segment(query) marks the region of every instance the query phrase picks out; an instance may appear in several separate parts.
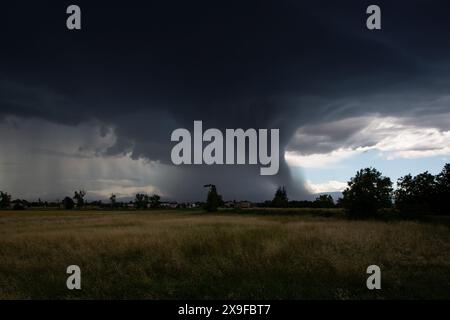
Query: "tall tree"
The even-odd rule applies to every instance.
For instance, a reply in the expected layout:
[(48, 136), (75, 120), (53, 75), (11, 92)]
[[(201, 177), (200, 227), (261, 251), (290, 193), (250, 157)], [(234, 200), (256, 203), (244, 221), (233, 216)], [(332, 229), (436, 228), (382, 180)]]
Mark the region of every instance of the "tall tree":
[(116, 206), (116, 196), (115, 194), (111, 194), (110, 199), (109, 197), (111, 204), (111, 208), (113, 208), (113, 210)]
[(348, 187), (343, 192), (343, 197), (340, 202), (350, 216), (355, 217), (366, 217), (375, 215), (379, 209), (386, 207), (391, 207), (392, 203), (391, 201), (392, 195), (392, 183), (390, 178), (382, 176), (381, 172), (380, 172), (374, 168), (366, 168), (358, 171), (355, 176), (348, 183)]
[(287, 192), (284, 186), (282, 187), (278, 187), (278, 188), (275, 193), (275, 195), (272, 201), (272, 207), (281, 208), (289, 207), (288, 206), (288, 201)]
[(10, 195), (6, 192), (0, 191), (0, 208), (9, 208), (9, 207), (11, 203), (11, 195)]
[(208, 212), (212, 212), (217, 211), (218, 207), (219, 207), (224, 204), (222, 198), (218, 193), (215, 185), (211, 184), (207, 184), (209, 185), (204, 185), (204, 187), (208, 187), (209, 189), (206, 202), (206, 207), (205, 207)]
[(135, 207), (138, 209), (144, 209), (148, 207), (149, 199), (148, 195), (139, 193), (135, 195)]
[(84, 205), (84, 198), (86, 194), (86, 192), (84, 190), (80, 189), (79, 191), (75, 191), (74, 193), (74, 197), (73, 198), (75, 199), (77, 208), (81, 209)]
[(161, 197), (159, 195), (156, 194), (152, 195), (149, 199), (150, 203), (150, 207), (153, 208), (159, 208), (161, 203), (160, 201)]
[(436, 211), (441, 214), (450, 214), (449, 206), (450, 200), (450, 163), (447, 163), (442, 170), (436, 177), (436, 187), (437, 191), (436, 194), (437, 200), (436, 207)]
[(323, 194), (316, 198), (313, 205), (317, 208), (332, 208), (335, 206), (334, 201), (331, 195), (327, 194)]
[(413, 177), (409, 174), (398, 179), (397, 185), (397, 189), (395, 192), (395, 204), (397, 209), (404, 213), (430, 213), (434, 211), (436, 207), (436, 193), (437, 189), (436, 184), (436, 177), (428, 172), (424, 172)]

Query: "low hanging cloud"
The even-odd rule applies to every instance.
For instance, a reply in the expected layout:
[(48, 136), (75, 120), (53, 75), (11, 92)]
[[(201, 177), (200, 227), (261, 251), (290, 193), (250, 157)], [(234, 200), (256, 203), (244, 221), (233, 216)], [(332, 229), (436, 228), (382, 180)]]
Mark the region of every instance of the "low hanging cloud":
[[(323, 168), (370, 150), (378, 151), (380, 156), (385, 159), (390, 160), (401, 158), (420, 158), (450, 155), (450, 130), (444, 130), (438, 127), (423, 127), (419, 118), (405, 118), (373, 116), (358, 118), (349, 118), (316, 126), (306, 126), (298, 129), (286, 151), (285, 158), (289, 165), (313, 168)], [(450, 117), (450, 113), (439, 115), (445, 118)], [(426, 121), (427, 126), (433, 124)]]
[(146, 186), (135, 186), (135, 182), (132, 182), (132, 185), (129, 185), (129, 183), (125, 183), (125, 185), (122, 185), (120, 180), (114, 179), (110, 181), (105, 181), (101, 178), (98, 182), (105, 183), (100, 185), (100, 189), (96, 190), (87, 190), (87, 192), (91, 197), (98, 198), (109, 198), (112, 194), (116, 195), (117, 199), (125, 198), (133, 198), (137, 193), (141, 193), (150, 195), (153, 194), (157, 194), (163, 197), (166, 197), (159, 189), (154, 186), (150, 185)]
[(326, 182), (320, 183), (314, 183), (310, 180), (306, 180), (306, 186), (313, 194), (326, 193), (337, 192), (341, 192), (347, 187), (347, 183), (342, 181), (332, 180)]

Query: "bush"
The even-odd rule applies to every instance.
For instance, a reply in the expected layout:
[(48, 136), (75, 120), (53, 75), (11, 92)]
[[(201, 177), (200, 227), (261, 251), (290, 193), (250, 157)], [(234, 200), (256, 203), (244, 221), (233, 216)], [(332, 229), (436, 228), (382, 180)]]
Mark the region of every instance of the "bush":
[(68, 210), (73, 209), (75, 204), (71, 197), (65, 197), (62, 202), (63, 205), (66, 210)]
[(25, 210), (25, 206), (21, 203), (20, 202), (16, 202), (16, 204), (15, 202), (12, 208), (14, 210)]

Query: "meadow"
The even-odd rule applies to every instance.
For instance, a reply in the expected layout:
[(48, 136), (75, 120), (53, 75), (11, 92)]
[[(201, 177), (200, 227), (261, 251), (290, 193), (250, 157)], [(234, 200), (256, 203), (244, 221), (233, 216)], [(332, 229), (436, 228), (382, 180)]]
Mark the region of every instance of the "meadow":
[[(438, 218), (427, 221), (377, 221), (373, 220), (359, 221), (345, 219), (336, 211), (317, 210), (276, 211), (270, 210), (234, 212), (226, 211), (211, 214), (198, 211), (100, 211), (58, 210), (40, 211), (29, 210), (25, 211), (0, 211), (0, 299), (420, 299), (450, 299), (450, 227), (448, 221)], [(382, 271), (382, 290), (368, 290), (366, 286), (366, 267), (373, 264), (380, 266)], [(68, 290), (66, 286), (66, 267), (73, 264), (80, 266), (82, 274), (82, 290)]]

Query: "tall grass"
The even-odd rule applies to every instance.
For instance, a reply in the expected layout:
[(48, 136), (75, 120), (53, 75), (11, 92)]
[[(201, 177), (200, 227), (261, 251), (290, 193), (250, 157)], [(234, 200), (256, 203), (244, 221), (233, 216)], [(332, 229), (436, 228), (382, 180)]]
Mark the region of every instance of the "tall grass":
[[(305, 215), (252, 214), (240, 215), (234, 213), (206, 214), (199, 212), (155, 211), (150, 212), (48, 211), (0, 212), (0, 298), (7, 299), (141, 299), (333, 299), (450, 298), (450, 231), (448, 226), (410, 221), (351, 221), (336, 217)], [(79, 265), (82, 271), (82, 291), (71, 291), (66, 288), (66, 267), (72, 264)], [(382, 272), (382, 290), (369, 291), (366, 287), (366, 267), (372, 264), (380, 265)]]

